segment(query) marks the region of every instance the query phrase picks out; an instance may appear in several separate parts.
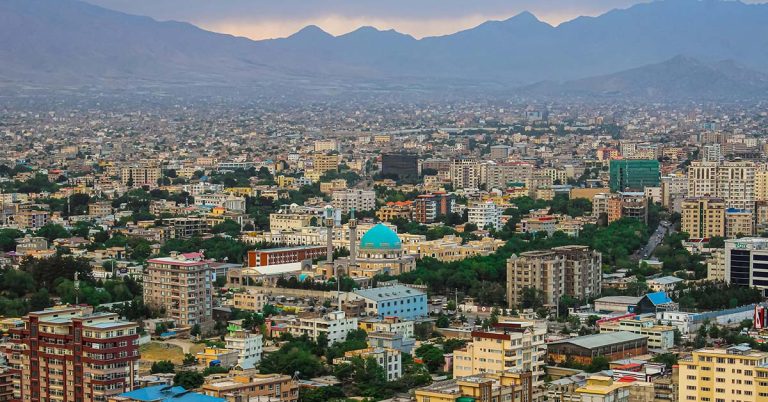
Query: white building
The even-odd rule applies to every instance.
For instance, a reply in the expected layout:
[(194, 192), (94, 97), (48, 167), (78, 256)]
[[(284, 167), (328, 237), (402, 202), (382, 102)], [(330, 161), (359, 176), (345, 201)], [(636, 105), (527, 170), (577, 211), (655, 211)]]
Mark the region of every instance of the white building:
[(242, 329), (239, 324), (231, 322), (229, 327), (230, 331), (228, 335), (224, 338), (226, 345), (226, 349), (238, 351), (238, 358), (237, 367), (244, 369), (252, 369), (261, 361), (263, 349), (263, 335), (254, 333)]
[(358, 326), (358, 318), (347, 318), (344, 312), (340, 311), (335, 311), (326, 314), (320, 317), (306, 318), (298, 318), (292, 323), (287, 326), (288, 332), (295, 336), (307, 335), (311, 340), (316, 341), (321, 333), (326, 334), (329, 345), (346, 340), (347, 334), (352, 331), (356, 330)]
[(385, 370), (387, 381), (394, 381), (400, 378), (402, 374), (401, 352), (397, 349), (383, 348), (367, 348), (345, 352), (344, 357), (334, 359), (333, 364), (343, 364), (350, 363), (353, 358), (358, 357), (363, 359), (372, 358)]
[(499, 231), (502, 228), (501, 217), (503, 211), (496, 204), (491, 201), (483, 203), (478, 203), (473, 205), (468, 208), (468, 223), (476, 224), (479, 229), (483, 229), (489, 226)]

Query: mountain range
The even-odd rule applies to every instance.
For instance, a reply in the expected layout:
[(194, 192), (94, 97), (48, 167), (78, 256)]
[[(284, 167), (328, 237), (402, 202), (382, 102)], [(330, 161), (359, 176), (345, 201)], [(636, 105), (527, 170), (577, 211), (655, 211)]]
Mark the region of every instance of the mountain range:
[(706, 0), (660, 0), (606, 13), (597, 17), (581, 17), (554, 27), (526, 12), (503, 21), (489, 21), (471, 29), (448, 35), (418, 39), (394, 31), (363, 27), (345, 35), (333, 36), (312, 25), (287, 38), (259, 41), (206, 31), (185, 22), (164, 22), (102, 8), (77, 0), (3, 0), (0, 4), (0, 85), (18, 88), (111, 88), (193, 86), (232, 88), (269, 88), (378, 90), (383, 89), (432, 91), (477, 90), (509, 91), (533, 95), (619, 96), (704, 98), (764, 96), (768, 69), (768, 4), (746, 4), (736, 1)]

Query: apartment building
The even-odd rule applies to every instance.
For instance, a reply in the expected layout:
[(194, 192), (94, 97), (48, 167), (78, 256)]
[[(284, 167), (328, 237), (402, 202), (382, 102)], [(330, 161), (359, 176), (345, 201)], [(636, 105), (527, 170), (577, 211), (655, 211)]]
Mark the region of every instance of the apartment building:
[(725, 211), (725, 221), (726, 237), (731, 238), (754, 235), (754, 216), (752, 212), (753, 211), (733, 208), (730, 208)]
[(274, 374), (259, 374), (246, 372), (244, 373), (222, 378), (218, 377), (209, 377), (209, 381), (202, 386), (202, 390), (205, 395), (218, 398), (224, 398), (230, 401), (267, 400), (271, 402), (299, 402), (299, 384), (290, 375)]
[(326, 139), (322, 140), (316, 140), (314, 143), (314, 152), (321, 152), (340, 151), (340, 145), (338, 141), (334, 139)]
[(340, 162), (340, 154), (319, 154), (313, 156), (312, 160), (313, 160), (312, 170), (321, 174), (331, 171), (338, 171), (338, 167)]
[(358, 189), (348, 189), (350, 190), (336, 191), (332, 192), (332, 205), (344, 214), (349, 214), (353, 209), (357, 211), (372, 211), (376, 209), (376, 196), (375, 191)]
[(121, 183), (129, 187), (140, 187), (145, 186), (154, 187), (158, 187), (158, 182), (161, 177), (161, 167), (149, 164), (147, 165), (136, 165), (121, 167), (120, 174)]
[(693, 161), (688, 169), (688, 197), (695, 197), (710, 196), (724, 199), (726, 208), (734, 208), (748, 210), (754, 209), (755, 195), (755, 167), (753, 162), (743, 161), (721, 162), (705, 162)]
[(324, 334), (328, 340), (329, 345), (346, 340), (347, 334), (358, 328), (358, 319), (355, 317), (347, 317), (343, 311), (333, 311), (322, 316), (302, 317), (298, 317), (287, 325), (288, 332), (297, 337), (306, 335), (312, 340), (316, 342), (320, 334)]
[(488, 189), (498, 189), (503, 190), (509, 187), (510, 183), (524, 183), (534, 176), (534, 170), (535, 166), (529, 163), (523, 162), (491, 163), (484, 164), (482, 169), (483, 173), (482, 183), (484, 183)]
[(6, 349), (6, 355), (13, 374), (13, 400), (19, 401), (104, 402), (110, 397), (133, 389), (138, 375), (138, 362), (139, 358), (137, 324), (122, 320), (115, 313), (93, 313), (90, 307), (56, 307), (44, 310), (32, 312), (23, 317), (24, 326), (9, 329), (11, 346)]
[(380, 221), (390, 222), (396, 219), (401, 219), (410, 220), (412, 215), (412, 201), (404, 201), (402, 202), (389, 202), (385, 205), (379, 208), (376, 212), (376, 216)]
[(261, 361), (263, 350), (263, 336), (259, 333), (255, 333), (242, 328), (242, 320), (230, 321), (227, 328), (228, 332), (224, 339), (226, 349), (237, 352), (237, 360), (236, 367), (243, 370), (252, 369)]
[(484, 374), (499, 375), (511, 371), (522, 373), (530, 372), (532, 377), (531, 382), (535, 401), (541, 397), (544, 375), (544, 366), (546, 362), (546, 350), (544, 340), (547, 331), (545, 322), (509, 318), (493, 326), (493, 330), (485, 331), (471, 331), (471, 341), (462, 349), (454, 350), (454, 358), (453, 377), (457, 378)]
[(472, 204), (468, 209), (468, 223), (475, 224), (480, 229), (491, 228), (495, 230), (499, 230), (503, 227), (501, 217), (503, 210), (492, 201), (487, 201), (485, 202)]
[(703, 197), (689, 198), (685, 199), (682, 203), (681, 224), (681, 231), (688, 233), (691, 238), (709, 238), (717, 236), (721, 237), (725, 236), (725, 202), (722, 198)]
[(481, 401), (530, 402), (535, 400), (531, 372), (504, 372), (496, 374), (485, 373), (436, 382), (427, 386), (415, 389), (415, 402), (458, 402)]
[(208, 332), (213, 327), (212, 312), (212, 297), (213, 275), (210, 265), (210, 260), (206, 260), (201, 253), (180, 253), (172, 252), (171, 256), (151, 259), (147, 261), (147, 267), (143, 276), (144, 300), (148, 306), (165, 310), (165, 317), (174, 319), (177, 325), (181, 327), (191, 327), (198, 324), (203, 332)]
[(574, 245), (553, 248), (549, 250), (531, 251), (514, 255), (507, 260), (507, 297), (510, 307), (519, 306), (522, 302), (524, 290), (529, 287), (543, 292), (545, 305), (555, 306), (561, 296), (566, 295), (578, 298), (583, 298), (598, 294), (601, 288), (602, 276), (601, 266), (602, 262), (602, 257), (600, 253), (590, 249), (586, 246), (579, 246)]
[(365, 360), (372, 357), (385, 371), (386, 381), (394, 381), (402, 377), (402, 363), (400, 350), (387, 348), (373, 347), (369, 348), (354, 350), (345, 352), (343, 357), (336, 358), (332, 361), (334, 365), (351, 363), (353, 359), (358, 358)]
[(232, 301), (232, 306), (241, 310), (260, 312), (268, 302), (268, 295), (258, 290), (252, 289), (248, 289), (244, 292), (234, 293)]
[(312, 213), (293, 212), (280, 210), (282, 211), (274, 213), (270, 213), (269, 220), (269, 227), (271, 231), (282, 231), (294, 229), (300, 229), (309, 226), (314, 222), (320, 222), (320, 218), (318, 214)]
[(454, 211), (455, 203), (455, 198), (452, 194), (440, 193), (436, 193), (419, 195), (413, 202), (412, 207), (412, 219), (417, 222), (422, 223), (433, 223), (441, 217), (450, 214)]
[(768, 400), (768, 353), (753, 350), (747, 345), (737, 345), (724, 348), (707, 348), (694, 351), (691, 357), (679, 361), (679, 401), (684, 402), (690, 401), (703, 402), (762, 402)]
[(479, 188), (481, 181), (481, 164), (477, 161), (470, 159), (456, 159), (451, 162), (450, 169), (450, 178), (454, 189), (464, 189)]

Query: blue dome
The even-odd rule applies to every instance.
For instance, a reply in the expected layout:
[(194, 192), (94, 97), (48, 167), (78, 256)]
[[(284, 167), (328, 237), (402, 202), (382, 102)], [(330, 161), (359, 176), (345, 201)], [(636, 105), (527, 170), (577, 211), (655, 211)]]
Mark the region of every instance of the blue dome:
[(360, 248), (365, 249), (401, 249), (401, 241), (396, 233), (388, 227), (380, 223), (376, 225), (366, 232), (362, 238), (360, 244)]

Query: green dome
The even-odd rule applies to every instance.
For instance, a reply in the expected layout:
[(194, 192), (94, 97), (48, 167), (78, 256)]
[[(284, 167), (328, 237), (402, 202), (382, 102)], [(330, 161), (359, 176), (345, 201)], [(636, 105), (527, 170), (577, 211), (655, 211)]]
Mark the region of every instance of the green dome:
[(388, 227), (380, 223), (376, 225), (366, 232), (362, 238), (360, 244), (360, 248), (365, 249), (401, 249), (401, 241), (396, 233)]

